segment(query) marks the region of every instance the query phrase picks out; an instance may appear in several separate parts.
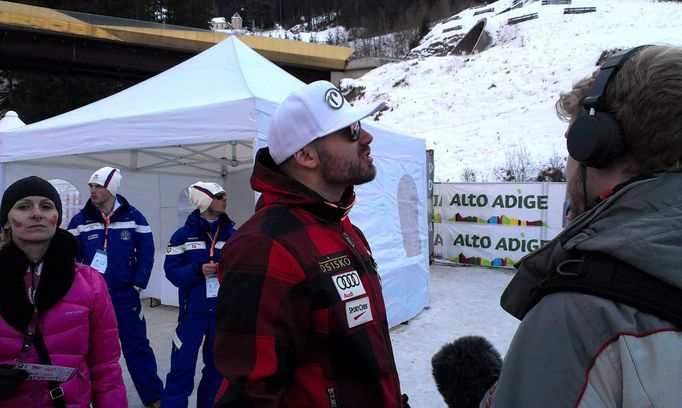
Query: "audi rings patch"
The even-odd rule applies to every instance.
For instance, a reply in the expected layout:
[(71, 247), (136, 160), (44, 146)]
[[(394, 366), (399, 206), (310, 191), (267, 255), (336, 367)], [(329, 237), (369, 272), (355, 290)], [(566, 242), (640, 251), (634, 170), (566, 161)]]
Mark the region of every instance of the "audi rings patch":
[(357, 271), (355, 270), (331, 276), (341, 300), (347, 300), (366, 294), (363, 284)]
[(364, 297), (362, 298), (346, 302), (345, 306), (348, 325), (349, 329), (373, 320), (369, 297)]

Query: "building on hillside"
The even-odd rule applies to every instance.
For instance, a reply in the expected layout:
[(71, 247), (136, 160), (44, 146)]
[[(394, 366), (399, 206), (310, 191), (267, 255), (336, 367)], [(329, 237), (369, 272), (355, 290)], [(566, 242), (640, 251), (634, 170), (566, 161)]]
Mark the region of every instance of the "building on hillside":
[(211, 29), (214, 31), (218, 31), (238, 35), (248, 35), (249, 33), (248, 29), (243, 28), (242, 19), (238, 12), (234, 12), (236, 13), (231, 17), (231, 21), (227, 22), (225, 17), (217, 17), (211, 19)]
[(219, 30), (223, 30), (230, 29), (232, 28), (230, 24), (226, 21), (225, 17), (216, 17), (211, 19), (211, 24), (210, 22), (211, 29), (215, 31)]
[(237, 29), (242, 29), (242, 18), (237, 11), (235, 13), (231, 18), (231, 22), (232, 28)]

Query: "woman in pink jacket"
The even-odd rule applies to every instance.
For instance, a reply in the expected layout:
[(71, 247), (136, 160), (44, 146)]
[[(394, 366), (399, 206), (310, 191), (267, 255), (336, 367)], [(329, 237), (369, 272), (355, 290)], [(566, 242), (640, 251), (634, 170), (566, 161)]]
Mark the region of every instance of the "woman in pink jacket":
[[(44, 179), (32, 176), (16, 181), (3, 194), (0, 209), (0, 222), (2, 229), (0, 246), (0, 407), (69, 407), (127, 407), (126, 392), (119, 363), (120, 351), (115, 316), (103, 277), (94, 268), (74, 262), (78, 245), (71, 234), (59, 228), (62, 213), (60, 197), (54, 187)], [(72, 372), (64, 378), (37, 379), (33, 368), (25, 364), (39, 364), (71, 368)]]

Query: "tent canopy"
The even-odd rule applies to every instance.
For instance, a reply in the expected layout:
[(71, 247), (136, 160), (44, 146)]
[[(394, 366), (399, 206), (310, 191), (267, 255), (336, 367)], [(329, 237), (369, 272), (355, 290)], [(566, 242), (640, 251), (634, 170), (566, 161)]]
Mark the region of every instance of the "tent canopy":
[[(133, 170), (150, 170), (181, 174), (191, 174), (221, 177), (230, 171), (251, 167), (252, 160), (252, 144), (259, 134), (266, 132), (261, 115), (269, 116), (279, 103), (293, 90), (303, 86), (302, 82), (250, 49), (235, 37), (229, 38), (204, 52), (150, 79), (109, 97), (80, 108), (25, 127), (4, 132), (0, 141), (0, 162), (7, 162), (47, 158), (57, 162), (68, 162), (74, 160), (63, 156), (79, 155), (78, 163), (85, 165), (100, 165), (104, 163), (117, 167)], [(26, 139), (31, 141), (32, 149), (24, 149)]]

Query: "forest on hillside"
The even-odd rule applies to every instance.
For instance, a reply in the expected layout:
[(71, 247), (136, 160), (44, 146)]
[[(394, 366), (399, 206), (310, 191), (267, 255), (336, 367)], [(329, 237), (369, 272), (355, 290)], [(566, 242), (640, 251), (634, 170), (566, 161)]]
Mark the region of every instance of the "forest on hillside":
[[(321, 19), (328, 24), (335, 24), (350, 28), (364, 28), (356, 31), (367, 36), (372, 36), (409, 28), (417, 28), (424, 20), (433, 21), (450, 16), (463, 9), (478, 4), (485, 3), (485, 0), (14, 0), (19, 3), (58, 9), (195, 27), (208, 29), (211, 17), (231, 17), (236, 11), (242, 16), (245, 26), (252, 30), (273, 28), (276, 22), (287, 28), (302, 22), (310, 22), (316, 17), (328, 17)], [(317, 28), (310, 24), (311, 29)]]

